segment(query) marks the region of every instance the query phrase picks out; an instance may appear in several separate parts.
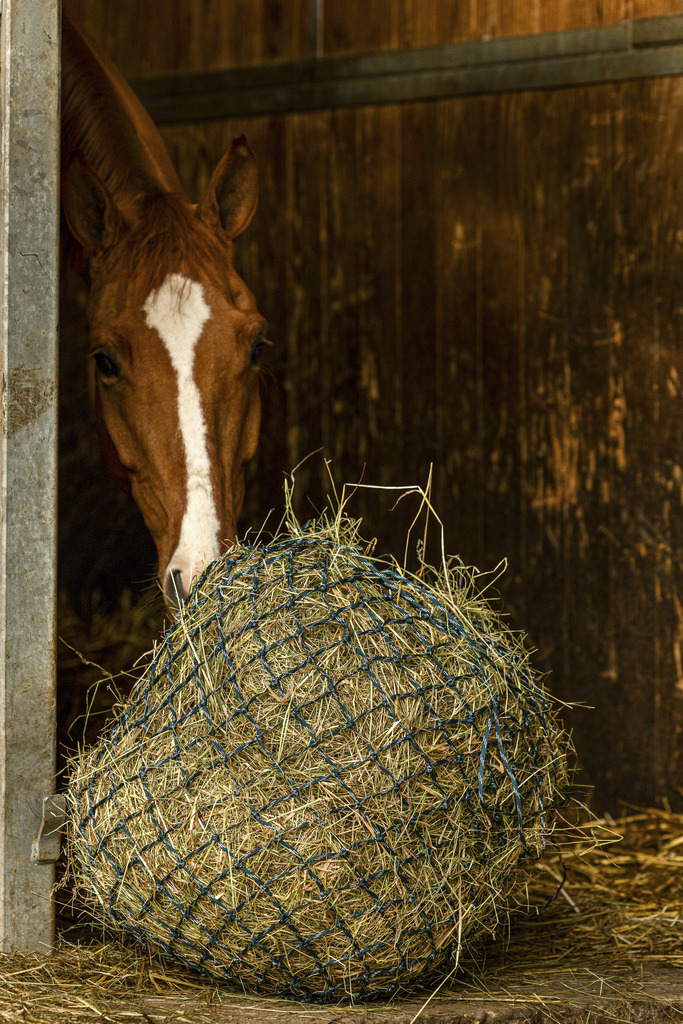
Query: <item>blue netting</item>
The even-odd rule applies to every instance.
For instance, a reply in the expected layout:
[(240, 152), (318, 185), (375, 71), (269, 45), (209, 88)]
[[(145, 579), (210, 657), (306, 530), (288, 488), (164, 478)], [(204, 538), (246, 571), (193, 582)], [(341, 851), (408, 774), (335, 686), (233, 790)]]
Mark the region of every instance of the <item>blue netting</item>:
[(183, 617), (165, 636), (144, 677), (108, 735), (77, 762), (72, 781), (72, 848), (85, 898), (107, 922), (194, 969), (257, 991), (316, 1001), (384, 996), (429, 977), (466, 944), (492, 928), (518, 859), (540, 856), (565, 789), (567, 740), (556, 725), (545, 694), (518, 640), (483, 607), (463, 600), (464, 615), (456, 614), (458, 602), (328, 539), (305, 535), (260, 549), (242, 548), (213, 565), (195, 588)]

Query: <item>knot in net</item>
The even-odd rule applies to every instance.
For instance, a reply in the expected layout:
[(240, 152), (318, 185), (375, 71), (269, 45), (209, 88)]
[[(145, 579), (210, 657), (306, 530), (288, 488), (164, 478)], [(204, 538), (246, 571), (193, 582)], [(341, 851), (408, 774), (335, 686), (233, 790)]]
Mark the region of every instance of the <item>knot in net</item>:
[(568, 745), (518, 637), (501, 624), (461, 571), (429, 587), (324, 536), (304, 535), (263, 548), (238, 548), (210, 567), (199, 582), (180, 618), (165, 637), (110, 732), (75, 762), (71, 784), (71, 856), (82, 899), (98, 917), (178, 962), (248, 990), (312, 1001), (387, 996), (441, 971), (468, 944), (494, 929), (520, 859), (540, 856), (553, 824), (553, 810), (564, 798)]

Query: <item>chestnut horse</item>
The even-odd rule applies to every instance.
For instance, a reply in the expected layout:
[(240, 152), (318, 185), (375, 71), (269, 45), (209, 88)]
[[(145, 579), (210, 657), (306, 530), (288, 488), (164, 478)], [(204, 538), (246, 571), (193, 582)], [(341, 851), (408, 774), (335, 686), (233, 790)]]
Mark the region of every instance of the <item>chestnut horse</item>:
[(112, 477), (133, 496), (157, 547), (160, 580), (167, 604), (172, 608), (184, 601), (194, 577), (234, 541), (244, 494), (244, 468), (256, 449), (260, 418), (258, 364), (267, 329), (250, 292), (233, 267), (233, 240), (250, 222), (257, 204), (258, 181), (255, 160), (243, 136), (236, 138), (214, 171), (204, 198), (195, 207), (186, 197), (158, 131), (125, 80), (94, 40), (65, 13), (63, 19), (62, 70), (62, 203), (72, 252), (88, 283), (90, 350), (95, 363), (97, 421), (104, 454)]

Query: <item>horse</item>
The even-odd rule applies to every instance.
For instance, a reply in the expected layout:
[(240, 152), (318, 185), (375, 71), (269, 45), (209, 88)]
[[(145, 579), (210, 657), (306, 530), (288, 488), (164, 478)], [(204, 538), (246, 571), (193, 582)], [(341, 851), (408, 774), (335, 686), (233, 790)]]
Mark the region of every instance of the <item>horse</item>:
[(156, 547), (160, 583), (168, 609), (175, 612), (186, 599), (195, 576), (236, 541), (236, 525), (244, 500), (245, 466), (256, 450), (260, 426), (259, 361), (267, 339), (267, 327), (252, 294), (234, 268), (234, 240), (250, 223), (258, 202), (258, 173), (255, 158), (243, 135), (235, 138), (211, 176), (206, 193), (198, 204), (189, 203), (159, 132), (121, 73), (93, 38), (65, 10), (62, 31), (62, 205), (66, 246), (73, 262), (86, 281), (90, 353), (95, 367), (95, 406), (97, 426), (105, 461), (114, 480), (134, 498)]

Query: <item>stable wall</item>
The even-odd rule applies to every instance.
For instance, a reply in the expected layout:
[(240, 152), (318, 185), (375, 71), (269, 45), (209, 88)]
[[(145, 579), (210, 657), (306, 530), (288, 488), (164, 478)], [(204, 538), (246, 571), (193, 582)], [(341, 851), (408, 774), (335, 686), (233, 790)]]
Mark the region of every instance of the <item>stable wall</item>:
[(220, 4), (199, 0), (180, 0), (170, 5), (162, 0), (146, 0), (143, 25), (135, 0), (120, 0), (116, 5), (100, 0), (64, 0), (68, 7), (95, 36), (103, 41), (123, 72), (130, 77), (177, 72), (203, 71), (304, 59), (315, 50), (318, 57), (325, 57), (421, 47), (467, 41), (616, 24), (624, 19), (652, 17), (683, 12), (682, 0), (228, 0)]
[[(582, 706), (567, 712), (580, 755), (583, 783), (596, 786), (595, 809), (680, 800), (683, 711), (681, 568), (683, 457), (681, 320), (683, 129), (683, 77), (556, 90), (168, 126), (162, 132), (190, 195), (198, 198), (231, 136), (244, 130), (258, 157), (262, 183), (260, 211), (239, 245), (239, 264), (272, 328), (260, 450), (251, 472), (244, 521), (258, 524), (280, 499), (282, 474), (322, 446), (338, 480), (388, 485), (423, 483), (434, 465), (434, 503), (445, 523), (447, 549), (487, 571), (506, 558), (509, 570), (497, 584), (514, 625), (525, 630), (538, 650), (535, 660), (559, 698)], [(308, 3), (147, 4), (144, 27), (133, 0), (112, 4), (70, 3), (130, 76), (301, 59), (315, 46), (324, 56), (601, 24), (683, 11), (681, 2), (545, 3), (326, 3), (312, 36)], [(393, 495), (362, 491), (350, 508), (365, 519), (364, 533), (400, 558), (416, 502), (389, 513)], [(320, 455), (297, 472), (298, 507), (305, 519), (330, 489)]]

